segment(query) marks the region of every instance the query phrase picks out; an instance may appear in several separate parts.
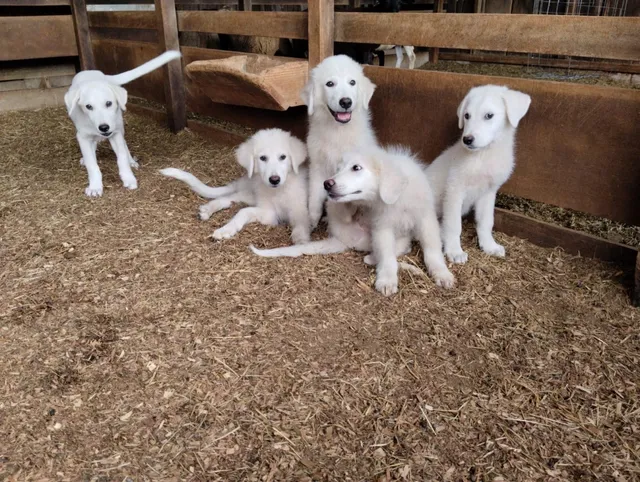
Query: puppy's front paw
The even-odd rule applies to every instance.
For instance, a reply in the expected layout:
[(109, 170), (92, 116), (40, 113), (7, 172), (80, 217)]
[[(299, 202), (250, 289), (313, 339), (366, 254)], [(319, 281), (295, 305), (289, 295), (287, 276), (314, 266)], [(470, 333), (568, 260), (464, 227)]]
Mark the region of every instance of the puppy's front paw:
[(397, 293), (398, 289), (398, 280), (397, 276), (378, 276), (376, 280), (375, 285), (376, 290), (383, 294), (385, 296), (390, 296)]
[(505, 257), (506, 252), (504, 247), (494, 241), (495, 242), (485, 245), (481, 245), (480, 247), (482, 251), (489, 255), (499, 257)]
[(457, 264), (463, 264), (467, 262), (468, 258), (467, 253), (462, 250), (449, 250), (445, 251), (445, 255), (450, 262)]
[(140, 168), (139, 167), (139, 163), (137, 162), (137, 158), (134, 157), (130, 157), (129, 162), (130, 166), (136, 169)]
[(440, 271), (433, 273), (433, 278), (437, 286), (447, 289), (453, 288), (455, 284), (455, 278), (453, 274), (448, 270), (440, 270)]
[(126, 189), (133, 190), (137, 189), (137, 187), (138, 187), (136, 178), (133, 176), (123, 176), (122, 179), (123, 185)]
[(234, 226), (226, 225), (214, 231), (211, 237), (214, 239), (219, 240), (232, 238), (238, 231)]
[(199, 218), (204, 221), (205, 221), (211, 218), (212, 212), (209, 207), (206, 204), (199, 207)]
[(375, 257), (373, 254), (369, 254), (364, 257), (364, 263), (369, 266), (373, 266), (377, 264)]
[(101, 197), (103, 193), (103, 186), (101, 185), (89, 185), (85, 190), (85, 195), (89, 197)]
[(84, 166), (85, 164), (83, 156), (81, 159), (80, 157), (80, 162), (79, 160), (81, 166)]
[(294, 244), (304, 244), (309, 242), (310, 241), (310, 237), (309, 233), (301, 230), (302, 231), (293, 230), (292, 233), (291, 238)]

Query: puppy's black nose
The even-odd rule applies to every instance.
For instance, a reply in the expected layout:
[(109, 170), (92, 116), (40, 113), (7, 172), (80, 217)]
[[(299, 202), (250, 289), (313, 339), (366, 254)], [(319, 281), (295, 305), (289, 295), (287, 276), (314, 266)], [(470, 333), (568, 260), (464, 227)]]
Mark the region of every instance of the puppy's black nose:
[(333, 179), (329, 179), (324, 181), (324, 188), (326, 191), (330, 191), (333, 187), (335, 185), (335, 181)]
[(470, 146), (474, 141), (474, 137), (472, 136), (464, 136), (462, 140), (463, 140), (463, 142), (466, 146)]
[(110, 128), (111, 127), (107, 124), (102, 124), (98, 127), (100, 131), (100, 132), (104, 133), (109, 132)]
[(281, 180), (279, 176), (271, 176), (270, 178), (269, 176), (269, 181), (273, 186), (277, 186), (280, 182), (280, 180)]
[(342, 108), (346, 109), (349, 109), (352, 105), (352, 99), (348, 98), (344, 97), (346, 98), (342, 98), (339, 100), (339, 104)]

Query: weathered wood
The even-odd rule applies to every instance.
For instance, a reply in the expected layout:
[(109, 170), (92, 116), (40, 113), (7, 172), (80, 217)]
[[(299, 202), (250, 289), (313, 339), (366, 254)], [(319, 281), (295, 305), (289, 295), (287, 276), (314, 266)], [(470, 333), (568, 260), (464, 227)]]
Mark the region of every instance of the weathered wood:
[[(167, 108), (169, 126), (172, 132), (177, 132), (183, 129), (186, 125), (186, 105), (183, 74), (181, 60), (177, 59), (172, 61), (163, 68), (165, 81), (165, 97)], [(177, 22), (175, 4), (174, 0), (155, 0), (155, 8), (157, 16), (159, 44), (162, 51), (173, 50), (180, 50), (179, 44)]]
[(307, 80), (308, 63), (304, 60), (295, 62), (283, 61), (278, 57), (258, 56), (248, 56), (234, 56), (224, 59), (196, 61), (188, 64), (185, 69), (187, 76), (196, 87), (214, 102), (274, 110), (286, 110), (290, 107), (303, 104), (299, 94)]
[(495, 208), (495, 229), (508, 235), (525, 239), (539, 246), (551, 248), (560, 247), (569, 254), (578, 255), (583, 257), (594, 258), (613, 263), (627, 269), (635, 264), (638, 250), (634, 248), (585, 233), (566, 228), (542, 221), (517, 213), (502, 209)]
[(633, 302), (634, 306), (640, 306), (640, 251), (636, 257), (636, 261), (634, 277), (635, 284), (634, 285), (634, 289)]
[(109, 28), (132, 29), (157, 29), (156, 18), (156, 13), (151, 11), (117, 11), (113, 12), (102, 11), (98, 12), (89, 12), (88, 16), (90, 28)]
[[(439, 51), (440, 49), (436, 47), (429, 48), (429, 62), (434, 64), (438, 63), (439, 57)], [(444, 9), (444, 0), (435, 0), (434, 2), (433, 13), (442, 13)]]
[(252, 11), (252, 0), (238, 0), (238, 10), (245, 11)]
[(371, 101), (374, 126), (382, 142), (408, 145), (430, 163), (449, 145), (458, 140), (456, 109), (471, 87), (490, 83), (504, 85), (528, 93), (532, 98), (531, 108), (518, 128), (515, 172), (503, 189), (506, 193), (635, 225), (640, 224), (640, 143), (637, 136), (637, 127), (640, 123), (640, 91), (628, 89), (522, 79), (394, 69), (366, 66), (364, 71), (378, 87)]
[(614, 72), (636, 74), (640, 74), (640, 63), (630, 63), (599, 61), (594, 61), (571, 59), (538, 58), (532, 61), (526, 56), (506, 55), (501, 54), (481, 53), (472, 54), (453, 52), (440, 53), (440, 59), (473, 62), (482, 62), (539, 67), (544, 67), (565, 68), (579, 70), (588, 70)]
[(91, 28), (92, 38), (99, 39), (109, 39), (125, 41), (141, 42), (158, 43), (158, 34), (156, 30), (146, 29), (132, 29), (110, 28)]
[(179, 31), (192, 31), (244, 35), (301, 39), (307, 38), (307, 13), (295, 12), (244, 12), (222, 11), (179, 11), (178, 16)]
[(334, 0), (309, 0), (308, 34), (309, 42), (308, 47), (309, 69), (313, 68), (325, 58), (333, 55), (334, 31)]
[(86, 5), (85, 0), (71, 0), (71, 6), (74, 24), (74, 28), (81, 70), (95, 70), (95, 60), (92, 49)]
[(22, 90), (7, 92), (3, 92), (0, 96), (0, 112), (23, 110), (33, 110), (48, 107), (55, 107), (64, 105), (64, 96), (69, 87), (62, 87), (60, 88)]
[(76, 39), (74, 35), (73, 22), (71, 15), (62, 16), (0, 17), (0, 61), (60, 57), (71, 57), (77, 55)]
[(69, 6), (71, 0), (0, 0), (0, 7), (3, 7), (7, 6), (12, 7), (27, 7), (58, 6)]
[(6, 69), (0, 68), (0, 82), (25, 79), (34, 79), (72, 76), (76, 73), (74, 64), (61, 64), (58, 65), (31, 67), (10, 68)]
[(622, 60), (640, 60), (640, 17), (608, 17), (478, 14), (424, 14), (399, 12), (392, 14), (335, 13), (335, 41), (407, 45), (512, 52), (521, 52), (591, 57)]

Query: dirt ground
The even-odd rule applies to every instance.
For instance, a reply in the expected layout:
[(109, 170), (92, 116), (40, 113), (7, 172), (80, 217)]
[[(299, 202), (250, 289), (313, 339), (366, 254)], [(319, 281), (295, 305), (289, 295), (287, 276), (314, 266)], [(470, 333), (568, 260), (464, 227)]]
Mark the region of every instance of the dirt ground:
[[(221, 212), (207, 223), (195, 219), (200, 200), (179, 183), (160, 177), (156, 170), (169, 166), (187, 168), (208, 182), (223, 183), (240, 174), (229, 149), (217, 147), (186, 131), (174, 137), (161, 127), (128, 114), (128, 142), (133, 154), (140, 157), (139, 190), (130, 192), (120, 186), (114, 156), (105, 145), (98, 150), (106, 186), (103, 198), (92, 200), (82, 194), (88, 178), (79, 161), (73, 128), (62, 109), (0, 115), (0, 480), (153, 481), (429, 481), (640, 480), (639, 311), (631, 307), (617, 271), (601, 263), (571, 256), (498, 234), (508, 253), (505, 260), (489, 258), (476, 250), (471, 230), (464, 231), (471, 262), (453, 269), (459, 283), (453, 291), (442, 291), (427, 278), (402, 275), (400, 294), (388, 300), (373, 290), (373, 272), (357, 253), (281, 260), (256, 258), (247, 245), (274, 246), (289, 243), (286, 227), (251, 226), (230, 241), (214, 243), (207, 236), (234, 212)], [(408, 259), (420, 265), (417, 249)]]

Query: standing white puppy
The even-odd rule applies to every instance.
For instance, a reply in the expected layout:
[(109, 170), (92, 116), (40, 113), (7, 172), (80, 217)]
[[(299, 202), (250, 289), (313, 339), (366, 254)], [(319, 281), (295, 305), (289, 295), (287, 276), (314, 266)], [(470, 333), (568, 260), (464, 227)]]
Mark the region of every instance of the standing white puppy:
[(515, 165), (514, 146), (516, 128), (530, 107), (531, 96), (502, 86), (486, 85), (471, 89), (457, 109), (458, 125), (463, 131), (460, 141), (443, 152), (426, 170), (431, 185), (436, 197), (438, 213), (442, 218), (442, 233), (445, 256), (454, 263), (466, 263), (468, 256), (461, 246), (462, 217), (474, 208), (479, 247), (487, 254), (502, 257), (506, 254), (504, 247), (496, 242), (492, 235), (494, 220), (494, 208), (497, 191), (509, 178)]
[(179, 51), (168, 51), (132, 70), (116, 75), (106, 75), (100, 71), (94, 70), (80, 72), (74, 76), (71, 86), (64, 98), (68, 114), (74, 123), (77, 131), (76, 135), (82, 155), (80, 163), (86, 167), (90, 184), (85, 190), (86, 196), (99, 197), (103, 192), (102, 175), (97, 163), (96, 150), (98, 142), (108, 139), (116, 155), (120, 177), (126, 189), (137, 189), (137, 181), (130, 167), (139, 167), (131, 155), (124, 138), (124, 125), (122, 112), (126, 110), (127, 92), (122, 86), (148, 73), (181, 56)]

